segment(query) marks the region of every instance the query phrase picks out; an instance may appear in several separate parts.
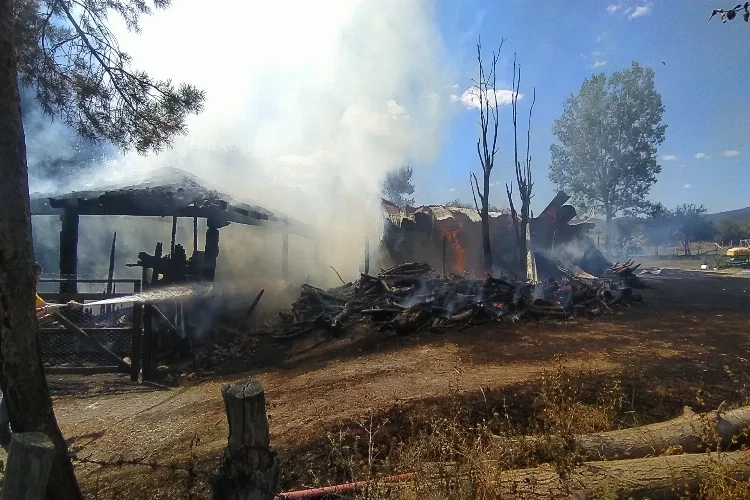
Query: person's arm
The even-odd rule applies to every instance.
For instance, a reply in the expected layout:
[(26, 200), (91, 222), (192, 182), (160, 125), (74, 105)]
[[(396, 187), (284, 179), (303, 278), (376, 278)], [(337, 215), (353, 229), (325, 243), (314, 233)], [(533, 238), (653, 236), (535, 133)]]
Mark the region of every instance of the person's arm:
[(66, 304), (51, 304), (45, 301), (37, 294), (36, 305), (36, 314), (38, 318), (42, 318), (60, 310), (62, 308), (67, 306), (73, 309), (77, 309), (82, 307), (83, 305), (73, 300), (70, 301)]

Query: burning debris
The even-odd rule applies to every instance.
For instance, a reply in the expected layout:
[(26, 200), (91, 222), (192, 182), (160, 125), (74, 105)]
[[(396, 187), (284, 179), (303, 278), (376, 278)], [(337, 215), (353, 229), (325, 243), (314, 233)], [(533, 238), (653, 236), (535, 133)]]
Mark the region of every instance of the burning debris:
[(356, 322), (367, 321), (379, 326), (380, 331), (391, 331), (404, 335), (429, 328), (433, 330), (457, 325), (468, 326), (504, 320), (514, 321), (553, 318), (566, 319), (579, 316), (595, 317), (642, 298), (627, 287), (623, 287), (610, 280), (580, 278), (569, 272), (564, 272), (564, 277), (557, 281), (551, 279), (539, 284), (512, 282), (505, 277), (497, 278), (488, 275), (483, 280), (455, 274), (441, 279), (428, 264), (414, 262), (399, 265), (383, 271), (377, 277), (362, 273), (360, 279), (326, 291), (308, 284), (302, 285), (300, 297), (288, 312), (280, 312), (281, 331), (272, 336), (278, 339), (294, 338), (317, 329), (325, 329), (337, 335)]

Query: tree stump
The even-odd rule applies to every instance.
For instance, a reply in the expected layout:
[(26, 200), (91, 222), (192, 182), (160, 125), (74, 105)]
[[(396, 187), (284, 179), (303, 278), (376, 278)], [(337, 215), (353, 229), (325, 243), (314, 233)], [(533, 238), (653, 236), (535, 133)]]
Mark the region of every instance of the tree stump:
[(269, 427), (265, 407), (265, 401), (263, 389), (257, 380), (249, 379), (224, 385), (222, 391), (229, 427), (228, 445), (223, 456), (219, 470), (212, 483), (214, 498), (218, 500), (272, 500), (276, 494), (279, 471), (279, 462), (276, 453), (270, 449)]
[(13, 434), (8, 453), (8, 462), (6, 467), (4, 484), (0, 495), (0, 499), (5, 500), (23, 499), (28, 500), (43, 500), (55, 453), (54, 445), (48, 436), (39, 432), (29, 432), (31, 433)]

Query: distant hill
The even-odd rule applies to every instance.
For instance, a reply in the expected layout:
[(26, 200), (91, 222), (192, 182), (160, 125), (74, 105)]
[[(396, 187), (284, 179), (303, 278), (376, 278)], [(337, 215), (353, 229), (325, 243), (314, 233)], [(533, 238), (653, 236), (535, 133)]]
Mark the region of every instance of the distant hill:
[(728, 219), (740, 223), (750, 224), (750, 207), (747, 207), (739, 209), (733, 210), (711, 214), (707, 214), (706, 218), (714, 222), (717, 222), (723, 219)]
[[(746, 207), (744, 208), (710, 214), (706, 214), (707, 219), (715, 223), (721, 220), (726, 219), (732, 220), (742, 224), (750, 224), (750, 207)], [(606, 225), (604, 220), (598, 218), (594, 218), (586, 222), (594, 223), (596, 227), (592, 232), (596, 233), (597, 232), (604, 233)]]

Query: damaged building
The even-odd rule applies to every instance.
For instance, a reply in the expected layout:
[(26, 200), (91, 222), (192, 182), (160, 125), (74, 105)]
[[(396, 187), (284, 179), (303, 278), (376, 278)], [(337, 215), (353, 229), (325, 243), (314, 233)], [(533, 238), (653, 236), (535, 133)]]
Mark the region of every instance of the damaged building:
[[(382, 241), (386, 261), (395, 264), (417, 261), (429, 263), (434, 269), (449, 273), (466, 273), (477, 276), (483, 273), (481, 216), (473, 209), (442, 206), (400, 207), (384, 200), (382, 204), (384, 219), (384, 231)], [(531, 247), (536, 263), (536, 270), (540, 279), (558, 277), (560, 273), (558, 266), (599, 276), (612, 265), (596, 247), (594, 241), (586, 235), (595, 225), (591, 223), (575, 221), (577, 213), (574, 207), (566, 203), (570, 197), (560, 191), (541, 213), (530, 220), (530, 233)], [(517, 268), (517, 248), (514, 224), (510, 213), (490, 212), (490, 235), (495, 273), (517, 275), (521, 274)]]

